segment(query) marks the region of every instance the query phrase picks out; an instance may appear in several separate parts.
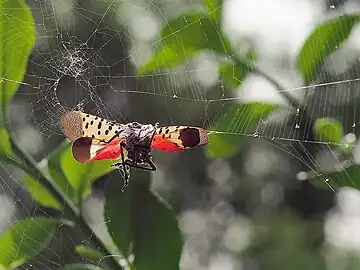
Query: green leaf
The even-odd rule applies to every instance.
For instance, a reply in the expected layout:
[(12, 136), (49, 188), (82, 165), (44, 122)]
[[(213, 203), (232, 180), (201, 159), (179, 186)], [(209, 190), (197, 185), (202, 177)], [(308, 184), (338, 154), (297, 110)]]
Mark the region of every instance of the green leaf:
[(104, 270), (101, 267), (90, 264), (70, 264), (63, 267), (62, 270)]
[(121, 187), (115, 188), (110, 183), (106, 187), (106, 192), (105, 215), (107, 219), (107, 226), (110, 234), (117, 245), (124, 255), (132, 253), (135, 257), (133, 264), (136, 269), (146, 270), (171, 269), (179, 269), (179, 264), (183, 245), (182, 236), (175, 217), (169, 206), (156, 195), (149, 190), (150, 176), (149, 172), (137, 171), (133, 171), (130, 184), (124, 193), (120, 191)]
[(131, 178), (130, 186), (123, 192), (114, 188), (110, 187), (110, 182), (106, 187), (105, 199), (106, 198), (104, 209), (105, 209), (105, 216), (107, 219), (106, 225), (109, 233), (117, 247), (125, 257), (129, 256), (131, 252), (130, 248), (130, 244), (132, 240), (133, 234), (131, 222), (131, 214), (132, 186), (133, 182)]
[(111, 160), (99, 160), (95, 162), (91, 162), (86, 164), (82, 164), (75, 160), (72, 154), (71, 147), (68, 147), (62, 152), (61, 157), (61, 167), (64, 174), (66, 178), (76, 192), (82, 189), (82, 196), (88, 195), (90, 191), (91, 185), (95, 180), (104, 175), (115, 169), (111, 166), (114, 162)]
[(158, 50), (154, 54), (150, 60), (142, 66), (139, 70), (140, 75), (164, 68), (171, 68), (176, 66), (205, 49), (211, 50), (218, 53), (225, 53), (229, 51), (229, 42), (221, 36), (217, 23), (212, 20), (206, 15), (199, 13), (191, 13), (179, 17), (169, 22), (166, 27), (162, 30), (161, 39)]
[(249, 48), (248, 53), (247, 51), (246, 57), (247, 61), (252, 62), (256, 61), (258, 60), (258, 56), (256, 50), (253, 48)]
[(56, 209), (63, 209), (61, 205), (52, 195), (41, 183), (38, 179), (34, 179), (33, 177), (29, 175), (25, 175), (23, 182), (26, 188), (30, 193), (32, 197), (37, 203), (42, 205), (48, 207)]
[(4, 128), (0, 128), (0, 157), (6, 157), (8, 158), (12, 156), (13, 155), (11, 145), (10, 143), (8, 131)]
[(200, 30), (202, 29), (201, 24), (202, 18), (204, 18), (204, 14), (198, 13), (191, 13), (178, 17), (168, 23), (161, 33), (161, 43), (178, 48), (182, 48), (185, 50), (189, 49), (193, 49), (197, 50), (202, 42), (201, 37)]
[(75, 249), (76, 253), (77, 253), (91, 260), (97, 261), (101, 261), (104, 257), (105, 255), (102, 253), (98, 251), (84, 245), (77, 245)]
[(28, 58), (35, 41), (35, 31), (33, 18), (24, 0), (10, 0), (8, 1), (0, 1), (0, 31), (1, 35), (0, 52), (0, 104), (4, 105), (9, 102), (16, 91), (19, 84), (23, 79), (27, 64)]
[(41, 168), (44, 173), (48, 174), (51, 178), (67, 197), (75, 203), (77, 200), (77, 196), (78, 194), (70, 184), (62, 170), (61, 165), (61, 158), (63, 153), (67, 151), (71, 146), (67, 140), (65, 140), (41, 162)]
[[(212, 127), (211, 130), (217, 131), (209, 134), (209, 143), (207, 147), (207, 155), (212, 158), (217, 157), (227, 157), (232, 155), (238, 151), (243, 144), (244, 137), (240, 134), (248, 134), (250, 128), (255, 124), (259, 122), (259, 120), (268, 116), (268, 115), (279, 107), (276, 105), (260, 103), (249, 103), (247, 104), (231, 104), (229, 107), (225, 108), (225, 113), (220, 112), (220, 117)], [(225, 132), (223, 134), (216, 132)]]
[(342, 125), (338, 120), (329, 118), (321, 118), (316, 120), (314, 127), (315, 133), (318, 139), (322, 142), (330, 143), (334, 143), (336, 144), (340, 143), (344, 135), (344, 133)]
[(143, 65), (139, 70), (140, 75), (148, 73), (164, 68), (173, 68), (183, 63), (188, 59), (193, 56), (198, 52), (192, 49), (184, 50), (183, 49), (179, 50), (174, 46), (164, 45), (152, 56), (150, 60)]
[(219, 25), (213, 21), (208, 17), (203, 17), (199, 22), (200, 26), (202, 27), (201, 29), (202, 37), (201, 41), (202, 41), (200, 49), (207, 49), (220, 54), (226, 54), (229, 52), (231, 52), (231, 48), (230, 43), (225, 37), (223, 37), (219, 28)]
[(239, 150), (242, 144), (242, 138), (239, 137), (239, 135), (216, 134), (215, 134), (211, 134), (209, 135), (210, 139), (210, 143), (208, 147), (207, 148), (207, 155), (212, 158), (221, 157), (227, 157), (232, 155)]
[(133, 208), (131, 213), (132, 217), (132, 226), (134, 233), (134, 251), (135, 258), (133, 264), (136, 269), (148, 270), (169, 269), (175, 270), (179, 269), (179, 265), (183, 246), (182, 236), (174, 214), (168, 205), (159, 197), (150, 191), (146, 185), (136, 185), (133, 195)]
[(0, 265), (6, 269), (11, 269), (19, 266), (25, 263), (25, 262), (39, 254), (43, 248), (49, 245), (54, 235), (57, 223), (54, 219), (42, 217), (31, 218), (22, 220), (3, 233), (0, 237), (0, 245), (1, 249), (0, 256)]
[(343, 166), (341, 169), (331, 172), (323, 173), (315, 177), (310, 180), (313, 185), (319, 188), (324, 188), (328, 189), (330, 188), (337, 189), (343, 187), (352, 187), (358, 189), (360, 188), (360, 166), (354, 164), (344, 169)]
[(210, 18), (216, 21), (219, 21), (221, 16), (222, 7), (223, 3), (223, 0), (203, 0), (205, 6), (209, 17)]
[[(66, 150), (69, 146), (68, 142), (61, 144), (45, 158), (38, 164), (43, 173), (56, 184), (61, 191), (71, 200), (75, 203), (76, 201), (76, 194), (71, 185), (68, 183), (66, 178), (61, 169), (60, 163), (60, 159), (62, 152)], [(27, 174), (24, 178), (24, 184), (26, 188), (30, 193), (36, 202), (47, 207), (58, 209), (62, 209), (62, 206), (42, 184), (37, 180)]]
[(353, 28), (359, 21), (359, 15), (342, 15), (319, 25), (316, 28), (308, 38), (302, 48), (297, 58), (297, 67), (305, 82), (305, 83), (309, 83), (316, 77), (317, 73), (329, 55), (338, 49), (341, 44), (348, 38)]
[(219, 69), (219, 74), (221, 79), (223, 80), (227, 87), (232, 88), (236, 88), (242, 84), (243, 80), (248, 73), (249, 71), (248, 67), (245, 65), (234, 65), (233, 63), (229, 62), (224, 62), (220, 64)]

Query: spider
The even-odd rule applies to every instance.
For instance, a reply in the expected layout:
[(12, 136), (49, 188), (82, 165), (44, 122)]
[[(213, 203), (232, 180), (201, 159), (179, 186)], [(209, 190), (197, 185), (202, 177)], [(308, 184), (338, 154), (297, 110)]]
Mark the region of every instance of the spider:
[[(156, 171), (156, 167), (152, 160), (151, 153), (151, 144), (154, 137), (156, 133), (156, 129), (159, 124), (157, 123), (154, 125), (142, 125), (136, 122), (133, 122), (126, 125), (122, 133), (125, 139), (120, 144), (120, 152), (121, 162), (116, 163), (111, 165), (120, 169), (123, 175), (124, 180), (124, 184), (122, 190), (123, 192), (129, 184), (130, 173), (129, 175), (129, 167), (137, 168), (149, 171)], [(119, 136), (119, 133), (117, 133), (106, 143), (109, 143)], [(127, 157), (125, 158), (125, 149), (127, 152)]]

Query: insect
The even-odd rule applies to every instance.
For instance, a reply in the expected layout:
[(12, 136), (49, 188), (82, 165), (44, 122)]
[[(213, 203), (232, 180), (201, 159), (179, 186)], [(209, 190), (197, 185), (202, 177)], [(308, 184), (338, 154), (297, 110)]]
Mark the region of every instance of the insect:
[(86, 163), (97, 160), (108, 159), (118, 160), (118, 162), (112, 165), (120, 169), (123, 175), (124, 181), (123, 191), (128, 186), (129, 180), (129, 175), (128, 171), (129, 167), (139, 168), (144, 170), (155, 171), (156, 167), (152, 160), (151, 153), (152, 150), (157, 150), (165, 152), (178, 152), (182, 151), (206, 144), (209, 142), (207, 130), (199, 127), (181, 126), (169, 126), (161, 127), (157, 124), (142, 124), (135, 122), (124, 124), (120, 124), (113, 121), (79, 111), (68, 111), (60, 118), (60, 127), (63, 133), (72, 143), (72, 152), (75, 159), (81, 163)]

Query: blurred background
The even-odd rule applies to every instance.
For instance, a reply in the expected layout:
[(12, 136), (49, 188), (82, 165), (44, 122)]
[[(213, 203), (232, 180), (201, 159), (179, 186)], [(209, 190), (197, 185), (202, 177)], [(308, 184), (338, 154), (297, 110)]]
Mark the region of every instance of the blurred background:
[[(315, 175), (335, 166), (342, 167), (343, 157), (333, 150), (317, 141), (312, 131), (312, 123), (300, 115), (291, 116), (285, 109), (262, 120), (250, 131), (239, 133), (229, 127), (226, 131), (244, 142), (240, 152), (228, 158), (218, 159), (208, 158), (203, 148), (181, 153), (153, 153), (158, 170), (152, 174), (152, 188), (168, 201), (176, 213), (186, 240), (180, 269), (265, 270), (300, 269), (335, 270), (360, 268), (360, 236), (357, 231), (360, 225), (360, 215), (357, 210), (360, 200), (359, 190), (351, 188), (334, 189), (329, 185), (322, 189), (315, 188), (308, 180), (309, 172)], [(217, 70), (220, 59), (213, 53), (203, 52), (181, 66), (137, 77), (137, 69), (149, 59), (156, 48), (161, 29), (171, 20), (190, 10), (202, 10), (201, 1), (187, 0), (100, 0), (94, 1), (72, 0), (29, 0), (28, 4), (36, 22), (37, 40), (30, 58), (24, 82), (11, 105), (10, 111), (16, 137), (23, 148), (40, 161), (64, 140), (57, 125), (63, 107), (73, 109), (80, 103), (83, 111), (123, 122), (137, 121), (141, 123), (181, 124), (201, 126), (216, 131), (213, 125), (226, 107), (235, 102), (256, 101), (281, 105), (287, 104), (271, 83), (260, 76), (250, 74), (238, 89), (227, 89), (219, 79)], [(360, 116), (358, 109), (359, 83), (360, 28), (356, 27), (346, 45), (330, 57), (324, 70), (313, 84), (303, 87), (301, 79), (295, 68), (296, 56), (307, 37), (318, 23), (343, 13), (360, 12), (359, 1), (326, 0), (226, 0), (223, 7), (221, 32), (231, 40), (236, 51), (240, 53), (247, 47), (256, 51), (257, 65), (284, 86), (283, 90), (312, 105), (312, 115), (335, 117), (343, 123), (348, 139), (353, 142)], [(22, 171), (1, 164), (0, 231), (23, 217), (47, 211), (33, 201), (22, 185)], [(83, 258), (73, 253), (74, 245), (86, 240), (80, 233), (60, 228), (56, 241), (24, 269), (53, 269), (68, 262), (81, 262)], [(95, 182), (92, 195), (86, 200), (84, 211), (88, 220), (103, 239), (108, 239), (103, 213), (103, 191), (107, 181), (119, 181), (119, 174), (114, 172)], [(356, 145), (353, 152), (354, 161), (358, 161), (360, 157), (359, 149)], [(249, 123), (238, 123), (246, 127)]]

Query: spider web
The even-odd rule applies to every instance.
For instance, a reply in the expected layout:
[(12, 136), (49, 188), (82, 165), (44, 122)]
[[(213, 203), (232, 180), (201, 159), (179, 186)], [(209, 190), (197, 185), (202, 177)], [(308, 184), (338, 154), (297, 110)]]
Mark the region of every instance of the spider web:
[[(252, 147), (256, 147), (257, 142), (270, 151), (269, 159), (279, 158), (284, 155), (292, 157), (301, 165), (296, 177), (306, 181), (319, 175), (331, 191), (337, 193), (323, 174), (329, 171), (341, 171), (357, 161), (356, 153), (345, 155), (333, 148), (329, 141), (316, 139), (307, 128), (309, 118), (332, 117), (343, 123), (346, 134), (343, 141), (349, 148), (356, 147), (357, 126), (360, 118), (356, 101), (360, 93), (358, 63), (350, 61), (349, 53), (358, 49), (355, 38), (351, 37), (345, 48), (332, 55), (315, 83), (305, 87), (293, 69), (294, 48), (299, 49), (301, 45), (300, 41), (288, 45), (280, 44), (285, 38), (273, 34), (274, 42), (265, 43), (268, 48), (264, 49), (262, 37), (253, 40), (259, 52), (259, 67), (284, 86), (280, 91), (264, 77), (256, 74), (249, 75), (235, 94), (218, 79), (217, 67), (222, 60), (212, 53), (204, 52), (178, 67), (159, 71), (150, 75), (137, 76), (137, 69), (146, 62), (159, 45), (159, 32), (170, 20), (191, 9), (199, 9), (200, 3), (192, 1), (103, 1), (60, 1), (41, 0), (28, 2), (36, 23), (37, 37), (35, 47), (32, 52), (24, 80), (10, 107), (15, 133), (21, 145), (40, 161), (62, 137), (58, 125), (60, 116), (65, 110), (77, 108), (89, 113), (121, 122), (161, 123), (161, 125), (181, 124), (201, 126), (215, 134), (231, 135), (240, 138), (249, 137)], [(208, 174), (219, 185), (227, 184), (218, 200), (210, 210), (197, 214), (191, 210), (183, 211), (181, 219), (185, 233), (191, 235), (199, 232), (189, 222), (198, 226), (210, 221), (212, 227), (218, 226), (218, 220), (231, 216), (233, 223), (220, 224), (226, 228), (223, 238), (225, 242), (233, 236), (239, 226), (248, 227), (248, 222), (234, 215), (234, 211), (223, 196), (230, 193), (229, 188), (240, 184), (228, 184), (237, 180), (231, 176), (231, 168), (223, 161), (215, 160), (209, 164)], [(23, 200), (25, 192), (20, 180), (21, 174), (0, 164), (2, 168), (3, 189), (4, 201), (13, 211), (8, 217), (7, 227), (19, 220), (20, 215), (14, 208), (24, 209), (23, 216), (31, 216), (42, 208), (29, 206)], [(221, 130), (216, 124), (234, 103), (244, 104), (251, 100), (280, 105), (280, 109), (269, 116), (265, 115), (254, 126), (241, 120), (249, 111), (240, 111), (227, 128)], [(242, 14), (243, 21), (237, 21), (234, 14), (236, 3), (230, 1), (224, 6), (226, 31), (233, 33), (230, 37), (236, 41), (236, 35), (247, 36), (249, 31), (260, 32), (256, 25), (245, 25), (251, 19)], [(79, 261), (73, 254), (73, 247), (64, 245), (59, 249), (49, 248), (40, 254), (36, 260), (38, 269), (42, 268), (60, 267), (63, 262), (60, 253)], [(88, 216), (96, 232), (106, 239), (105, 223), (100, 214), (104, 200), (95, 194), (88, 201), (85, 207), (94, 213)], [(188, 241), (185, 246), (183, 265), (194, 269), (201, 269), (201, 259), (194, 260), (191, 255), (198, 242)], [(208, 260), (214, 269), (219, 265), (234, 269), (232, 257), (220, 252)], [(298, 99), (309, 108), (306, 113), (300, 108), (291, 108), (284, 98), (283, 92)], [(324, 18), (329, 15), (315, 4), (303, 4), (293, 1), (292, 13), (299, 6), (305, 10), (312, 7)], [(311, 23), (304, 26), (302, 40), (309, 34), (314, 24), (318, 22), (311, 13)], [(60, 243), (69, 243), (76, 237), (60, 230)], [(254, 176), (266, 173), (257, 168), (249, 161), (247, 171)], [(208, 247), (197, 253), (200, 258), (211, 251)], [(159, 180), (158, 188), (165, 190), (169, 188)], [(211, 232), (207, 231), (201, 238), (209, 240)], [(259, 159), (265, 167), (275, 164)], [(285, 29), (283, 35), (288, 35), (287, 39), (291, 39), (290, 30)], [(170, 164), (159, 157), (163, 168)], [(276, 10), (279, 1), (274, 1), (271, 7)], [(244, 1), (243, 5), (253, 9), (252, 4)], [(27, 265), (24, 269), (33, 269), (33, 265)], [(161, 171), (155, 176), (162, 179)], [(284, 47), (278, 53), (279, 44)], [(267, 27), (277, 29), (275, 24)], [(276, 152), (268, 147), (281, 150)], [(348, 181), (354, 182), (349, 175)]]

